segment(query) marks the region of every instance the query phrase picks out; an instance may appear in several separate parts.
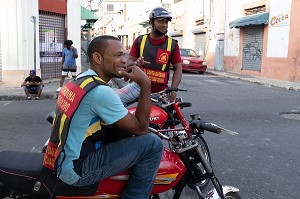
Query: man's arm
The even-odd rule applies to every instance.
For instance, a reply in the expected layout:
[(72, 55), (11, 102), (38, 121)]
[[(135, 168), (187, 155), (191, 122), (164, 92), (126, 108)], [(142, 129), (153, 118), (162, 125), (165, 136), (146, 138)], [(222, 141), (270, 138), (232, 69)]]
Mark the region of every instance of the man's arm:
[(62, 68), (64, 63), (65, 57), (64, 55), (62, 58), (61, 64), (61, 68)]
[(78, 53), (77, 49), (72, 46), (71, 45), (71, 49), (73, 52), (73, 56), (76, 60), (78, 57)]
[(140, 68), (136, 66), (131, 66), (133, 67), (129, 67), (128, 72), (123, 71), (119, 74), (125, 77), (134, 81), (140, 86), (141, 90), (139, 99), (135, 114), (135, 115), (129, 113), (124, 117), (115, 123), (115, 125), (119, 128), (131, 133), (135, 135), (143, 135), (147, 133), (148, 132), (149, 120), (150, 116), (151, 98), (150, 99), (151, 91), (151, 83), (148, 77)]
[(179, 84), (180, 84), (182, 77), (182, 64), (180, 63), (175, 64), (173, 65), (174, 71), (172, 78), (171, 88), (178, 88)]
[(21, 85), (21, 87), (26, 86), (28, 85), (27, 81), (24, 81)]
[(38, 78), (38, 82), (35, 83), (38, 85), (39, 87), (39, 85), (44, 87), (44, 84), (41, 78), (39, 76)]

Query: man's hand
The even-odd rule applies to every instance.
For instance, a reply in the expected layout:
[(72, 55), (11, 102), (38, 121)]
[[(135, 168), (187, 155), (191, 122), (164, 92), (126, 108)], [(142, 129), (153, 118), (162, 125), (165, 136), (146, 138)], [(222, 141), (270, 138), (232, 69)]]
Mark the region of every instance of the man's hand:
[(140, 66), (142, 66), (146, 64), (150, 64), (152, 62), (146, 61), (145, 62), (144, 57), (140, 57), (135, 61), (135, 65)]
[(169, 95), (168, 100), (172, 102), (175, 100), (177, 95), (175, 91), (172, 91)]
[(127, 81), (130, 79), (130, 80), (135, 82), (139, 85), (141, 86), (142, 84), (146, 83), (150, 84), (150, 81), (147, 75), (136, 65), (131, 65), (133, 66), (128, 66), (126, 67), (126, 71), (119, 71), (119, 73), (123, 78), (124, 76), (124, 80)]

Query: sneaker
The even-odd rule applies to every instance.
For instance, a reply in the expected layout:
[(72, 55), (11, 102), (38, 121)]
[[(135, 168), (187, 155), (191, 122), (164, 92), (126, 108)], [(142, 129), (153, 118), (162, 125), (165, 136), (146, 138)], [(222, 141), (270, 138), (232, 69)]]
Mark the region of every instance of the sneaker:
[(27, 100), (31, 100), (31, 97), (29, 96), (28, 95)]
[(41, 99), (37, 96), (37, 97), (34, 98), (37, 100)]
[(61, 89), (61, 87), (60, 87), (56, 89), (56, 92), (59, 93)]

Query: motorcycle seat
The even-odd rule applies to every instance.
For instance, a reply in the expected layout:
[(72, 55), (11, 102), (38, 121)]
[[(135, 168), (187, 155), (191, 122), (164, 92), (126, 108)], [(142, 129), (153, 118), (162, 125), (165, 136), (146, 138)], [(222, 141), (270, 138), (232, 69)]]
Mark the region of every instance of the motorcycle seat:
[[(0, 183), (15, 190), (20, 191), (24, 193), (30, 193), (39, 195), (43, 195), (49, 197), (53, 190), (56, 185), (55, 195), (66, 196), (76, 196), (93, 195), (96, 191), (98, 187), (98, 183), (82, 187), (75, 187), (68, 185), (59, 180), (57, 182), (57, 178), (54, 172), (48, 172), (48, 169), (46, 176), (42, 174), (45, 172), (45, 168), (43, 167), (44, 153), (22, 152), (6, 150), (4, 151), (0, 151)], [(37, 191), (33, 189), (37, 181), (41, 181), (41, 178), (45, 178), (43, 179), (41, 188), (37, 190)]]
[(21, 175), (33, 177), (37, 177), (40, 176), (43, 168), (43, 164), (44, 154), (42, 153), (22, 152), (16, 151), (6, 150), (0, 152), (0, 171), (6, 173)]

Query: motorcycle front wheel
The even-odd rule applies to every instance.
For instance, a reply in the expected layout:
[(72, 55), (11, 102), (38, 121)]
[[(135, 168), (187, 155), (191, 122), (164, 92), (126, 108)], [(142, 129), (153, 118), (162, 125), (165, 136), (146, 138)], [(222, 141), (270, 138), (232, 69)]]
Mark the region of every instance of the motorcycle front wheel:
[[(191, 160), (193, 171), (194, 169), (193, 179), (188, 185), (191, 189), (195, 189), (190, 184), (190, 183), (194, 184), (200, 188), (202, 191), (208, 184), (210, 179), (207, 177), (208, 178), (204, 178), (201, 176), (205, 175), (206, 172), (201, 163), (200, 158), (195, 150), (192, 150), (190, 156), (191, 154)], [(210, 163), (211, 163), (211, 158), (208, 146), (204, 138), (200, 135), (195, 138), (195, 140), (199, 143), (198, 148), (199, 146), (205, 155), (206, 160)]]
[(236, 192), (230, 192), (226, 194), (225, 195), (225, 199), (242, 199), (242, 197)]

